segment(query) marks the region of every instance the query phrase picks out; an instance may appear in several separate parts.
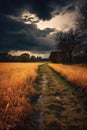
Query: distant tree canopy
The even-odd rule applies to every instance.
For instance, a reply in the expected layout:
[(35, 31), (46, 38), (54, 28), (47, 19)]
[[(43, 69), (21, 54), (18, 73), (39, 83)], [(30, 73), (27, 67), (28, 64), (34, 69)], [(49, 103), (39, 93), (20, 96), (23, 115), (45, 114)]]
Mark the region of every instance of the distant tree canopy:
[(14, 56), (10, 54), (7, 52), (0, 52), (0, 61), (3, 62), (37, 62), (48, 61), (48, 59), (47, 58), (43, 58), (40, 56), (34, 56), (33, 54), (31, 57), (29, 53), (24, 53), (18, 56)]
[(3, 62), (7, 60), (8, 62), (10, 60), (12, 56), (9, 54), (7, 53), (9, 52), (1, 52), (0, 55), (0, 61), (4, 61)]
[(32, 55), (31, 58), (32, 63), (33, 62), (37, 61), (37, 58), (36, 57)]
[(30, 55), (28, 53), (24, 53), (20, 55), (20, 59), (22, 62), (26, 62), (30, 61)]

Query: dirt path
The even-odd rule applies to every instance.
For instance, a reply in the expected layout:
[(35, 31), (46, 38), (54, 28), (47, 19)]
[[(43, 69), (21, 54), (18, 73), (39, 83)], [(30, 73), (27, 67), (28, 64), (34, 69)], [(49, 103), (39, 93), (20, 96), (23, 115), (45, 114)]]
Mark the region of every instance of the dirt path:
[(46, 65), (41, 65), (39, 69), (39, 77), (36, 82), (35, 87), (36, 93), (36, 97), (33, 98), (35, 99), (34, 106), (34, 112), (32, 122), (33, 126), (32, 130), (87, 130), (87, 111), (81, 105), (71, 89), (69, 89), (70, 86), (67, 87), (60, 79), (57, 75), (55, 75), (53, 71)]

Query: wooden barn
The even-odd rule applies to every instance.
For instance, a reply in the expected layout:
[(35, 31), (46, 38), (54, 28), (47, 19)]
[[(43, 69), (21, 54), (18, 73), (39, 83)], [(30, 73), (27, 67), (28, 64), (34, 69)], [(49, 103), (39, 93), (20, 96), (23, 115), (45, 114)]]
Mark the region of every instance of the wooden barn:
[(63, 63), (64, 61), (64, 52), (61, 50), (57, 50), (59, 51), (54, 51), (50, 53), (49, 60), (54, 63)]

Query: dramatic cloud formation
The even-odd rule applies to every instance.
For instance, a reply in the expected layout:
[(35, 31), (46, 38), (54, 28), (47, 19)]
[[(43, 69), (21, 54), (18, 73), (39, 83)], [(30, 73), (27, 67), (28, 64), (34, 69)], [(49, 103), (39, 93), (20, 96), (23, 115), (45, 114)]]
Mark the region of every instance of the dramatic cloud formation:
[(73, 12), (67, 12), (63, 14), (57, 15), (48, 21), (46, 21), (40, 20), (37, 24), (40, 29), (42, 29), (46, 28), (50, 26), (51, 27), (56, 28), (56, 30), (60, 30), (58, 31), (64, 30), (64, 31), (71, 28), (75, 27), (76, 11), (75, 13), (75, 11)]
[[(23, 22), (16, 20), (13, 19), (6, 16), (2, 16), (0, 21), (3, 26), (0, 26), (0, 28), (1, 32), (2, 32), (0, 36), (1, 40), (1, 43), (0, 48), (3, 49), (4, 49), (5, 46), (5, 49), (9, 49), (22, 50), (35, 50), (39, 51), (40, 49), (42, 52), (43, 48), (45, 50), (52, 49), (53, 40), (49, 38), (49, 34), (55, 30), (56, 29), (45, 28), (47, 29), (42, 30), (38, 29), (36, 25), (34, 24), (24, 24)], [(51, 47), (49, 45), (49, 39), (50, 41)]]
[(72, 10), (74, 6), (73, 6), (75, 2), (75, 0), (66, 0), (68, 1), (62, 0), (38, 0), (39, 1), (35, 0), (0, 0), (0, 12), (2, 13), (9, 14), (14, 15), (12, 14), (16, 15), (20, 14), (22, 11), (27, 10), (30, 12), (34, 13), (35, 14), (40, 18), (44, 20), (50, 19), (52, 17), (52, 13), (54, 12), (58, 13), (60, 12), (62, 7), (64, 7), (64, 9), (68, 10)]
[[(69, 28), (74, 26), (70, 25), (72, 24), (74, 20), (75, 18), (75, 7), (76, 1), (74, 0), (67, 0), (67, 2), (64, 0), (37, 0), (0, 0), (0, 51), (20, 50), (28, 50), (32, 52), (42, 53), (46, 53), (50, 51), (51, 50), (55, 49), (55, 32), (58, 30), (62, 30), (65, 28)], [(69, 21), (71, 24), (69, 24), (69, 27), (66, 23), (66, 21)], [(71, 22), (69, 18), (71, 14), (72, 17)], [(64, 23), (63, 19), (63, 17), (65, 17), (64, 19), (67, 19)], [(57, 26), (57, 24), (58, 20), (59, 22)]]

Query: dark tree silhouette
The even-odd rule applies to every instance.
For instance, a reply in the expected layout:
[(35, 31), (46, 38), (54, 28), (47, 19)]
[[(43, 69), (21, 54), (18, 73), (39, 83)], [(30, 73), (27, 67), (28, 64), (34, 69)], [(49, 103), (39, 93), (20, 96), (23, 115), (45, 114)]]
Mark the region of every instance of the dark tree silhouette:
[(8, 52), (0, 52), (0, 61), (4, 62), (5, 61), (10, 61), (12, 57)]
[(87, 49), (87, 0), (83, 0), (85, 1), (82, 1), (80, 8), (79, 6), (79, 11), (76, 24), (77, 28), (79, 32), (79, 36), (78, 39), (79, 37), (79, 42), (86, 51)]
[(77, 43), (77, 35), (78, 35), (77, 31), (75, 31), (72, 29), (71, 29), (67, 32), (61, 32), (57, 34), (56, 43), (57, 41), (57, 47), (58, 51), (59, 49), (63, 51), (64, 53), (65, 58), (63, 59), (65, 59), (64, 63), (65, 62), (71, 63), (72, 59), (72, 55)]
[(37, 61), (42, 61), (42, 57), (41, 56), (37, 56)]
[(30, 55), (28, 53), (24, 53), (20, 55), (20, 61), (25, 62), (29, 62), (30, 60)]
[(31, 62), (35, 62), (37, 60), (35, 56), (33, 54), (31, 57)]

